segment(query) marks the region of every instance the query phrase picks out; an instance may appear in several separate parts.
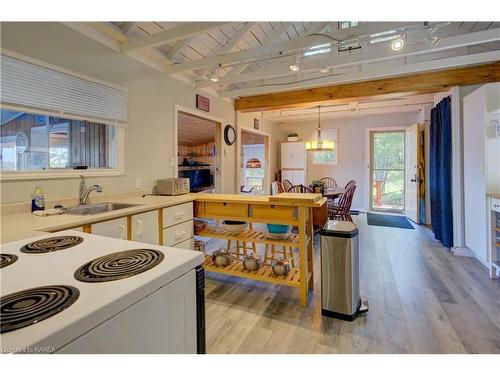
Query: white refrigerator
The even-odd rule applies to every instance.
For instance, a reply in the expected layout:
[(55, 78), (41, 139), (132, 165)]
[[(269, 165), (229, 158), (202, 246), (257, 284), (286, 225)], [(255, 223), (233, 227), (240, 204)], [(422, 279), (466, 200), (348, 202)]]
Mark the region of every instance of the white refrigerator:
[(294, 185), (298, 185), (300, 184), (307, 185), (307, 154), (304, 142), (283, 142), (281, 145), (281, 167), (282, 175), (281, 173), (282, 183), (284, 180), (288, 180)]

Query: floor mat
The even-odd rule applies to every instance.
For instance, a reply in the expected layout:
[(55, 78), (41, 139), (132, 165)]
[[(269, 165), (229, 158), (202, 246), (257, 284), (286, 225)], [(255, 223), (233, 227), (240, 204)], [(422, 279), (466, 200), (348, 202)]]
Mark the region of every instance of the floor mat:
[(389, 227), (393, 227), (405, 229), (414, 229), (413, 225), (410, 222), (406, 217), (402, 216), (391, 215), (379, 214), (367, 213), (367, 221), (368, 225)]

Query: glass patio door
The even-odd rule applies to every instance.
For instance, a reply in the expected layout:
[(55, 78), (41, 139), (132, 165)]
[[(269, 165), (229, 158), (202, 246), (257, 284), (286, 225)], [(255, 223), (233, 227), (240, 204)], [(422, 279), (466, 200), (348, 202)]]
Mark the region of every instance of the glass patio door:
[(405, 199), (405, 131), (392, 131), (370, 131), (370, 209), (376, 211), (384, 211), (403, 212)]

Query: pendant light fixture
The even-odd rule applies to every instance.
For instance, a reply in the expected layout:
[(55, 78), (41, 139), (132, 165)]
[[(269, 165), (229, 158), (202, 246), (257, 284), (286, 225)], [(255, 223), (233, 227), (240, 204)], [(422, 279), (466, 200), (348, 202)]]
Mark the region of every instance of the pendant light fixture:
[(334, 148), (334, 142), (330, 140), (324, 140), (323, 141), (321, 132), (320, 111), (321, 106), (318, 106), (318, 123), (317, 134), (317, 138), (318, 139), (305, 142), (305, 144), (306, 150), (311, 151), (318, 151), (333, 150)]

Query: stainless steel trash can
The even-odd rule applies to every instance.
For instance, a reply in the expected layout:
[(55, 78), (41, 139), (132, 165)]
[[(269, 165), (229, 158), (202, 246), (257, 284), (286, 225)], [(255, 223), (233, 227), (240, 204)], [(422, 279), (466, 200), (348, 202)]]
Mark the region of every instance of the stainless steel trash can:
[(324, 226), (321, 231), (321, 283), (322, 315), (336, 318), (344, 320), (352, 321), (360, 314), (368, 311), (368, 302), (361, 299), (359, 291), (359, 251), (358, 228), (354, 223), (347, 221), (341, 221), (329, 220)]

